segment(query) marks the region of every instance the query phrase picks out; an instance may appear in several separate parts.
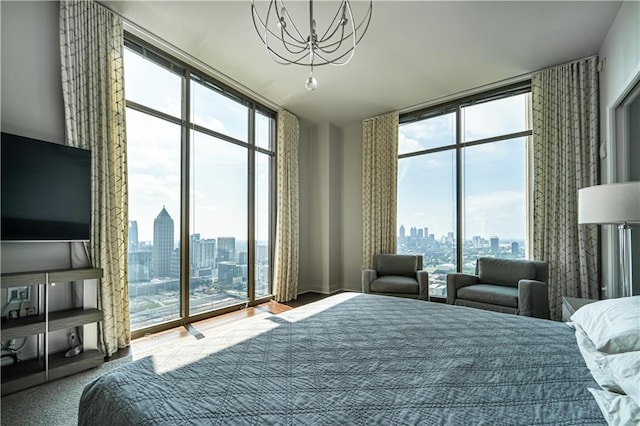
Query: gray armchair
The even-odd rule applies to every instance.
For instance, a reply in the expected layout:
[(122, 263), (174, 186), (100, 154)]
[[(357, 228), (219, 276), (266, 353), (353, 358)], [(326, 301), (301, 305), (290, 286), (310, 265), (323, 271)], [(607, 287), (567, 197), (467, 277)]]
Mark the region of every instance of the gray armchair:
[(482, 257), (477, 259), (475, 275), (459, 273), (447, 274), (447, 303), (452, 304), (540, 318), (550, 319), (548, 296), (548, 262), (543, 261), (505, 259)]
[(373, 256), (373, 269), (364, 269), (362, 272), (362, 289), (364, 293), (390, 295), (428, 300), (428, 272), (422, 270), (423, 264), (423, 260), (422, 256), (410, 255), (381, 254)]

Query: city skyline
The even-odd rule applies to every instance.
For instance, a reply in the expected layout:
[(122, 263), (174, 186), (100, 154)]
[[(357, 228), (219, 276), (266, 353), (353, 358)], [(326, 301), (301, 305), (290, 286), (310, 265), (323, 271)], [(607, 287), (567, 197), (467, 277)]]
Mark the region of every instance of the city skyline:
[[(455, 234), (455, 231), (448, 231), (445, 233), (438, 235), (435, 233), (425, 231), (431, 229), (427, 226), (420, 227), (416, 226), (404, 226), (404, 224), (400, 224), (396, 237), (400, 237), (403, 235), (401, 231), (404, 227), (405, 232), (405, 236), (410, 236), (410, 229), (415, 229), (417, 233), (422, 233), (425, 239), (427, 234), (435, 236), (434, 238), (440, 239), (449, 237), (449, 234)], [(498, 237), (502, 240), (509, 241), (525, 241), (526, 237), (500, 236), (502, 235), (474, 234), (472, 235), (468, 233), (464, 235), (463, 241), (472, 241), (474, 238), (479, 237), (485, 238)]]
[[(456, 141), (457, 129), (454, 112), (399, 125), (399, 154), (407, 154), (435, 148), (449, 147), (441, 151), (401, 158), (398, 160), (397, 205), (397, 224), (415, 224), (428, 223), (434, 234), (445, 235), (456, 228), (456, 209), (458, 185), (456, 149), (450, 148)], [(526, 191), (527, 149), (526, 138), (522, 137), (477, 145), (466, 146), (460, 149), (460, 182), (463, 228), (466, 236), (481, 235), (502, 235), (506, 238), (525, 240), (526, 230)], [(530, 94), (523, 94), (461, 108), (462, 141), (467, 142), (522, 131), (529, 128), (527, 103)]]

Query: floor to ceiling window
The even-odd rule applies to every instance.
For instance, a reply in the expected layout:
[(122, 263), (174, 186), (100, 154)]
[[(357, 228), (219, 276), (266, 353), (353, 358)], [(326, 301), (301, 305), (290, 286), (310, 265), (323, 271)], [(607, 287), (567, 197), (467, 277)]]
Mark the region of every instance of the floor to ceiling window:
[(228, 88), (206, 75), (131, 37), (125, 42), (125, 82), (126, 86), (129, 202), (129, 289), (132, 330), (136, 332), (166, 327), (212, 314), (219, 310), (252, 302), (271, 295), (271, 259), (273, 227), (273, 175), (275, 156), (275, 112)]
[(430, 295), (446, 297), (446, 274), (450, 272), (474, 273), (476, 260), (479, 256), (491, 256), (508, 258), (523, 258), (527, 257), (528, 227), (527, 214), (529, 158), (528, 154), (531, 135), (530, 89), (528, 84), (521, 84), (400, 116), (398, 171), (398, 216), (397, 252), (401, 254), (418, 254), (423, 256), (425, 269), (430, 273)]

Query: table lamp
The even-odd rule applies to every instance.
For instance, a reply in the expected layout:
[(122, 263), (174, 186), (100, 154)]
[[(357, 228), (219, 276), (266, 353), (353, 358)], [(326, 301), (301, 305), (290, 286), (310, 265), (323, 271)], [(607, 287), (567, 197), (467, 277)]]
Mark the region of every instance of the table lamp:
[(584, 188), (578, 191), (578, 224), (618, 224), (620, 259), (619, 265), (622, 282), (622, 296), (633, 296), (632, 285), (632, 274), (631, 229), (629, 224), (640, 223), (640, 182), (626, 182), (622, 183), (606, 184)]

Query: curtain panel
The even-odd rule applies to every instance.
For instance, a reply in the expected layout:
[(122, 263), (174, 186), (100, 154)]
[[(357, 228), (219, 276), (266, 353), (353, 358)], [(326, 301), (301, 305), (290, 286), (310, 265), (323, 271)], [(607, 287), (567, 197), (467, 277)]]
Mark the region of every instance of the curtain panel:
[(362, 192), (363, 255), (362, 266), (371, 269), (373, 255), (383, 253), (396, 253), (397, 187), (398, 137), (399, 115), (396, 111), (388, 114), (364, 120), (362, 130), (363, 137)]
[(532, 79), (534, 156), (533, 245), (534, 258), (549, 261), (549, 299), (552, 319), (561, 320), (562, 297), (567, 296), (599, 299), (599, 237), (597, 226), (578, 225), (577, 199), (579, 189), (598, 184), (598, 172), (599, 120), (597, 58), (594, 57), (544, 70), (535, 74)]
[(67, 144), (92, 151), (92, 226), (89, 253), (93, 267), (102, 268), (104, 273), (98, 293), (98, 306), (104, 313), (100, 336), (105, 354), (109, 356), (130, 343), (130, 323), (127, 268), (128, 217), (124, 82), (123, 65), (123, 25), (121, 19), (94, 1), (70, 1), (60, 2), (60, 38), (63, 93)]
[(298, 117), (285, 110), (280, 110), (278, 114), (277, 133), (277, 203), (276, 234), (274, 272), (274, 299), (279, 302), (286, 302), (297, 298), (299, 267), (299, 197), (298, 164), (299, 130)]

